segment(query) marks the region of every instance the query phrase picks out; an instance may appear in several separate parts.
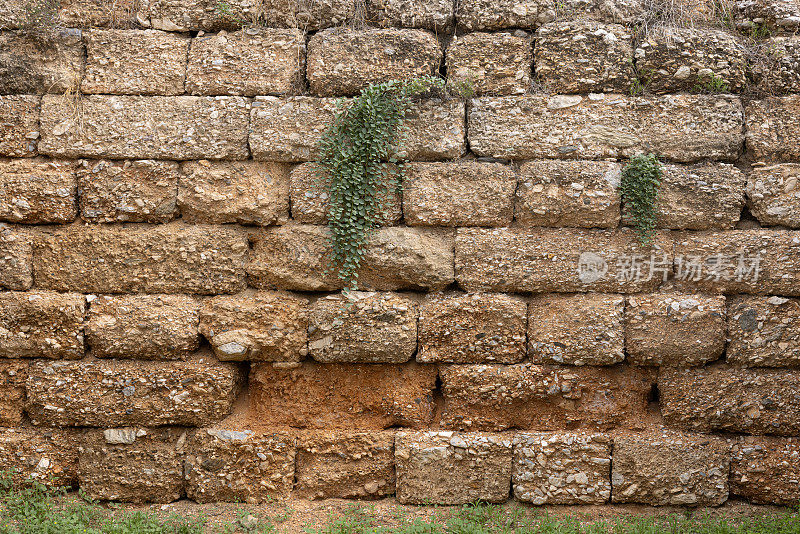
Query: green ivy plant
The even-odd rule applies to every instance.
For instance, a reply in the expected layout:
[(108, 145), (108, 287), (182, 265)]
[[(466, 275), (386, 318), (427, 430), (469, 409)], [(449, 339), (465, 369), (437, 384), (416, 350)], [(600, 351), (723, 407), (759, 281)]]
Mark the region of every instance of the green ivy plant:
[(655, 154), (642, 154), (633, 157), (622, 171), (620, 186), (620, 193), (627, 214), (631, 221), (638, 236), (640, 244), (644, 246), (651, 244), (656, 228), (658, 191), (663, 175), (663, 168)]
[(405, 134), (403, 126), (404, 118), (415, 95), (446, 88), (443, 80), (432, 75), (402, 81), (394, 80), (368, 86), (350, 101), (340, 100), (334, 120), (321, 137), (316, 173), (320, 182), (329, 195), (328, 220), (330, 247), (330, 268), (344, 284), (346, 290), (357, 289), (358, 271), (370, 233), (386, 216), (389, 202), (401, 188), (404, 166), (398, 155), (402, 150)]

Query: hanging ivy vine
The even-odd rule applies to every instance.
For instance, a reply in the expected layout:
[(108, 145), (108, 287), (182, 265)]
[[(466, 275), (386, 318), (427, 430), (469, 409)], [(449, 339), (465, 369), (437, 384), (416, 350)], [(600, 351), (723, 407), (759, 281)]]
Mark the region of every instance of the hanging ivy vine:
[(656, 229), (658, 191), (663, 175), (663, 170), (660, 162), (655, 154), (642, 154), (633, 157), (622, 171), (620, 186), (620, 193), (626, 211), (643, 246), (651, 243)]
[(403, 124), (404, 118), (414, 96), (434, 90), (444, 90), (444, 80), (430, 76), (403, 81), (394, 80), (368, 86), (350, 101), (341, 100), (333, 122), (322, 135), (316, 175), (329, 196), (327, 215), (330, 234), (330, 268), (344, 284), (346, 289), (357, 289), (358, 272), (370, 232), (386, 217), (389, 203), (402, 186), (403, 163), (396, 155), (402, 151), (405, 134)]

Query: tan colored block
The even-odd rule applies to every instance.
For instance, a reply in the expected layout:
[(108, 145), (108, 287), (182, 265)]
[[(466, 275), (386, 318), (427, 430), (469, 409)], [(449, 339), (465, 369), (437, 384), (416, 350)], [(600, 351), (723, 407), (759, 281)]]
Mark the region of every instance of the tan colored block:
[(720, 357), (725, 350), (726, 332), (725, 296), (706, 296), (699, 294), (666, 293), (649, 295), (633, 295), (628, 297), (625, 313), (625, 339), (629, 362), (636, 365), (677, 366), (701, 366)]
[(586, 294), (564, 295), (557, 294), (537, 296), (530, 301), (528, 313), (528, 345), (532, 363), (580, 365), (613, 365), (625, 359), (624, 348), (625, 342), (623, 330), (624, 296), (596, 293)]
[(519, 297), (502, 294), (476, 293), (472, 294), (452, 293), (433, 293), (426, 296), (420, 306), (418, 362), (475, 363), (518, 363), (526, 357), (525, 338), (527, 303)]
[(222, 223), (235, 223), (262, 226), (285, 223), (289, 216), (289, 170), (286, 164), (248, 161), (236, 162), (212, 162), (202, 160), (197, 162), (187, 162), (182, 165), (177, 198), (182, 218), (188, 222), (217, 224)]
[(620, 223), (620, 196), (618, 190), (621, 177), (621, 165), (611, 162), (542, 160), (524, 162), (520, 167), (520, 180), (515, 195), (515, 220), (525, 226), (581, 227), (594, 228), (616, 228)]
[(40, 134), (39, 122), (40, 108), (40, 97), (29, 95), (0, 95), (0, 156), (9, 157), (31, 157), (37, 155), (37, 145)]
[(249, 291), (233, 296), (216, 296), (204, 301), (200, 313), (200, 333), (208, 340), (219, 359), (233, 361), (265, 361), (296, 362), (304, 359), (307, 354), (308, 324), (308, 300), (286, 293), (259, 291)]
[(91, 222), (139, 222), (162, 223), (172, 220), (176, 212), (176, 201), (178, 186), (179, 165), (175, 162), (148, 160), (126, 160), (122, 161), (102, 160), (82, 160), (77, 169), (80, 208), (82, 219)]
[(790, 142), (786, 140), (800, 138), (800, 94), (782, 97), (768, 97), (763, 100), (753, 100), (749, 102), (745, 110), (746, 140), (747, 146), (753, 159), (757, 161), (779, 161), (800, 162), (800, 144)]
[(123, 96), (89, 95), (78, 99), (79, 114), (75, 112), (76, 103), (65, 97), (47, 95), (43, 98), (41, 127), (42, 137), (40, 149), (43, 154), (71, 157), (94, 157), (118, 159), (130, 158), (137, 159), (247, 159), (247, 149), (249, 100), (241, 97), (151, 96)]
[(91, 348), (91, 356), (105, 358), (126, 358), (164, 360), (183, 359), (199, 348), (198, 322), (199, 304), (194, 298), (181, 295), (123, 295), (91, 297), (86, 332), (87, 345)]
[(11, 471), (11, 481), (20, 486), (26, 485), (32, 480), (45, 484), (58, 486), (71, 485), (77, 481), (80, 431), (60, 429), (39, 429), (27, 427), (15, 427), (11, 428), (0, 428), (0, 465), (4, 465), (4, 470)]
[(83, 48), (80, 30), (50, 28), (50, 31), (10, 32), (0, 32), (0, 94), (31, 94), (75, 92), (78, 88), (84, 67)]
[(734, 443), (732, 449), (731, 468), (729, 481), (731, 494), (746, 498), (749, 502), (761, 504), (794, 505), (800, 498), (800, 439), (795, 437), (781, 438), (762, 436), (739, 436)]
[(305, 62), (305, 38), (303, 32), (297, 29), (276, 29), (252, 27), (231, 33), (222, 33), (194, 38), (189, 50), (186, 89), (188, 93), (202, 95), (242, 95), (246, 96), (284, 94), (298, 92), (302, 87)]
[(17, 228), (0, 223), (0, 288), (12, 290), (27, 290), (33, 285), (32, 266), (32, 241), (29, 234)]
[(516, 186), (516, 175), (510, 167), (491, 163), (467, 162), (442, 163), (412, 163), (408, 165), (403, 181), (403, 209), (406, 221), (411, 226), (508, 226), (514, 217), (512, 199)]
[(772, 33), (783, 33), (794, 34), (800, 27), (800, 7), (795, 0), (736, 0), (734, 4), (734, 22), (739, 29), (747, 33), (764, 27)]
[(395, 446), (395, 455), (397, 474), (397, 500), (404, 504), (437, 504), (448, 505), (472, 503), (477, 501), (494, 502), (507, 501), (511, 482), (512, 447), (511, 436), (500, 434), (439, 432), (397, 432)]
[(339, 431), (304, 432), (298, 439), (296, 471), (296, 492), (301, 498), (314, 499), (340, 498), (349, 499), (376, 499), (395, 493), (394, 431), (362, 432)]
[(423, 28), (439, 33), (452, 29), (454, 18), (454, 4), (448, 0), (378, 0), (367, 6), (374, 11), (372, 18), (377, 20), (382, 25), (400, 27)]
[(748, 177), (747, 188), (748, 205), (752, 214), (757, 218), (762, 225), (779, 225), (794, 228), (800, 228), (800, 164), (785, 163), (753, 168)]
[(23, 411), (25, 399), (25, 384), (27, 377), (28, 362), (23, 360), (8, 360), (4, 359), (0, 361), (0, 427), (10, 427), (21, 424), (23, 417)]
[(322, 364), (308, 361), (297, 367), (288, 368), (272, 364), (253, 364), (250, 376), (250, 416), (264, 426), (333, 429), (381, 429), (397, 426), (423, 428), (432, 423), (434, 412), (433, 392), (437, 374), (434, 366), (370, 364)]
[[(794, 36), (779, 36), (768, 39), (762, 50), (766, 56), (750, 65), (753, 77), (758, 83), (758, 89), (767, 95), (787, 95), (800, 92), (800, 48), (800, 37)], [(797, 14), (800, 18), (800, 8)]]
[(447, 61), (448, 83), (474, 90), (478, 95), (495, 94), (500, 95), (523, 94), (531, 88), (532, 53), (533, 45), (530, 38), (507, 33), (471, 33), (453, 39), (447, 49)]
[(85, 297), (80, 294), (63, 294), (47, 291), (30, 291), (28, 292), (0, 292), (0, 357), (13, 358), (34, 358), (75, 359), (84, 357), (84, 318), (86, 307)]
[(557, 14), (551, 2), (543, 0), (463, 0), (456, 5), (456, 17), (459, 28), (465, 31), (496, 30), (510, 28), (524, 28), (531, 29), (553, 20)]
[(36, 224), (51, 223), (65, 223), (73, 221), (77, 214), (76, 204), (77, 188), (74, 163), (65, 161), (54, 161), (37, 158), (33, 159), (0, 160), (0, 219), (11, 222)]
[(144, 225), (131, 227), (115, 226), (103, 226), (86, 233), (84, 226), (74, 225), (53, 230), (38, 236), (34, 245), (34, 272), (38, 287), (56, 290), (107, 293), (141, 292), (156, 293), (191, 293), (208, 294), (237, 292), (245, 288), (244, 264), (248, 248), (246, 236), (237, 229), (226, 227), (173, 223), (159, 226)]
[(726, 356), (727, 363), (751, 367), (800, 367), (800, 300), (774, 296), (769, 297), (755, 296), (730, 296), (728, 314), (728, 329), (729, 343)]
[(147, 25), (149, 17), (147, 10), (148, 0), (61, 0), (58, 12), (58, 18), (64, 25), (79, 28), (97, 27), (120, 28), (135, 28)]

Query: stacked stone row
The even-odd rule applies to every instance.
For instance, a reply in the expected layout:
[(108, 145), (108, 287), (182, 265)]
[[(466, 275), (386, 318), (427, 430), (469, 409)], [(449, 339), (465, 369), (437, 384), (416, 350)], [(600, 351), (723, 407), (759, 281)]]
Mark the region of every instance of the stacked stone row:
[[(800, 496), (800, 303), (800, 100), (800, 48), (792, 2), (737, 1), (733, 21), (740, 29), (768, 27), (777, 68), (757, 74), (761, 89), (778, 96), (744, 99), (746, 51), (734, 30), (707, 27), (639, 37), (631, 30), (644, 9), (640, 2), (459, 1), (386, 0), (368, 5), (369, 29), (349, 26), (359, 3), (335, 0), (299, 7), (291, 3), (232, 0), (222, 14), (218, 2), (62, 0), (55, 27), (30, 33), (23, 2), (0, 7), (0, 334), (0, 464), (24, 475), (74, 484), (98, 499), (168, 502), (180, 498), (258, 502), (281, 496), (371, 498), (395, 494), (401, 502), (450, 504), (515, 499), (541, 504), (633, 502), (657, 505), (718, 505), (732, 495), (764, 503), (795, 503)], [(336, 276), (326, 271), (326, 198), (309, 163), (340, 97), (352, 96), (368, 83), (443, 72), (449, 81), (476, 90), (475, 99), (425, 98), (410, 111), (404, 156), (410, 160), (404, 186), (366, 250), (358, 291), (342, 294)], [(654, 247), (639, 246), (617, 192), (623, 160), (644, 150), (666, 160)], [(696, 94), (711, 72), (726, 83), (731, 94)], [(607, 261), (601, 276), (580, 271), (584, 253)], [(628, 96), (628, 89), (646, 73), (648, 95)], [(706, 272), (685, 272), (687, 258)]]

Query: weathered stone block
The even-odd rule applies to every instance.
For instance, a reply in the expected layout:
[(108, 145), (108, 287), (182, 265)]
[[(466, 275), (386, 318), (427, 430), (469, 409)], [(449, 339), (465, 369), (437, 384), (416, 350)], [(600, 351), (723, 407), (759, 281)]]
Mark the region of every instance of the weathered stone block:
[(206, 353), (196, 358), (182, 362), (162, 362), (119, 360), (85, 360), (77, 362), (33, 362), (28, 370), (26, 411), (34, 425), (55, 426), (92, 426), (110, 428), (125, 426), (200, 426), (214, 423), (227, 416), (238, 390), (241, 377), (239, 369), (232, 364), (221, 363)]
[(526, 351), (525, 344), (526, 314), (527, 306), (525, 301), (518, 297), (501, 294), (477, 293), (473, 294), (451, 293), (428, 294), (420, 306), (418, 362), (477, 363), (491, 362), (506, 363), (517, 363), (525, 358)]
[(78, 294), (63, 294), (46, 291), (31, 291), (29, 292), (0, 292), (0, 357), (15, 358), (36, 358), (71, 359), (82, 358), (84, 354), (84, 340), (83, 325), (86, 306), (85, 296)]
[[(388, 290), (407, 289), (442, 289), (453, 282), (453, 234), (446, 230), (399, 227), (388, 227), (373, 231), (363, 257), (358, 280), (360, 289)], [(252, 235), (253, 247), (247, 269), (250, 285), (262, 289), (274, 288), (305, 291), (335, 290), (342, 288), (342, 281), (337, 279), (336, 274), (328, 272), (328, 263), (326, 257), (329, 247), (327, 229), (321, 226), (299, 225), (287, 225), (263, 230)]]
[(611, 436), (602, 434), (563, 432), (549, 433), (522, 433), (514, 435), (512, 477), (514, 497), (518, 500), (538, 505), (549, 504), (606, 504), (611, 495), (610, 473), (611, 469)]
[(217, 296), (204, 301), (200, 313), (200, 332), (209, 342), (218, 358), (224, 360), (240, 361), (244, 360), (294, 362), (304, 359), (307, 353), (308, 323), (308, 300), (286, 293), (262, 291), (256, 292), (251, 291), (233, 296)]
[(730, 462), (729, 447), (724, 440), (713, 436), (680, 433), (672, 431), (657, 431), (645, 434), (624, 434), (615, 436), (611, 478), (613, 503), (640, 503), (650, 505), (717, 506), (728, 499), (728, 474)]
[(411, 160), (427, 161), (459, 158), (467, 152), (466, 140), (465, 111), (465, 104), (462, 100), (453, 98), (446, 100), (434, 98), (420, 102), (409, 109), (406, 115), (404, 124), (407, 134), (398, 156)]
[(666, 293), (662, 294), (628, 296), (625, 314), (625, 339), (629, 362), (636, 365), (677, 366), (698, 366), (717, 359), (724, 353), (726, 337), (726, 312), (724, 296), (706, 296), (697, 294)]
[(77, 169), (79, 200), (82, 219), (91, 222), (141, 222), (160, 223), (169, 221), (175, 216), (178, 185), (179, 164), (174, 162), (147, 160), (126, 160), (122, 161), (102, 160), (82, 160)]
[[(13, 157), (30, 157), (37, 154), (37, 145), (40, 134), (39, 122), (40, 108), (40, 97), (31, 95), (0, 95), (0, 156)], [(66, 101), (66, 97), (60, 97)]]
[(80, 30), (51, 28), (51, 31), (5, 32), (0, 33), (0, 94), (32, 94), (51, 93), (62, 94), (69, 91), (74, 92), (78, 88), (83, 70), (83, 47)]
[(28, 233), (16, 228), (0, 223), (0, 288), (12, 290), (25, 290), (31, 287), (33, 283), (32, 270), (32, 240)]
[(728, 316), (728, 335), (730, 339), (726, 355), (727, 363), (751, 367), (800, 367), (800, 300), (773, 296), (769, 297), (753, 296), (736, 296), (730, 298)]
[(800, 26), (800, 7), (795, 0), (736, 0), (734, 4), (734, 21), (737, 27), (743, 31), (749, 32), (766, 29), (773, 33), (796, 33)]
[(462, 84), (480, 95), (491, 94), (503, 95), (522, 94), (528, 91), (531, 86), (532, 50), (533, 46), (530, 38), (514, 35), (510, 33), (471, 33), (453, 39), (447, 49), (447, 63), (448, 83), (453, 84), (457, 87)]
[(466, 228), (457, 230), (455, 242), (455, 258), (456, 278), (460, 286), (468, 291), (555, 292), (599, 291), (604, 292), (637, 292), (655, 289), (672, 271), (671, 239), (664, 233), (656, 235), (653, 245), (649, 248), (641, 246), (632, 231), (608, 231), (554, 228), (522, 228), (474, 229)]
[(148, 25), (149, 16), (147, 10), (149, 0), (59, 0), (58, 19), (66, 26), (79, 28), (98, 27), (121, 28), (136, 28)]
[(351, 291), (346, 294), (336, 294), (320, 298), (311, 304), (309, 320), (309, 354), (319, 362), (401, 363), (408, 361), (417, 350), (417, 336), (418, 306), (414, 299), (398, 294)]
[(743, 497), (753, 503), (763, 504), (794, 505), (800, 498), (800, 438), (781, 438), (762, 436), (739, 436), (732, 446), (731, 468), (729, 482), (731, 494)]
[(520, 179), (515, 195), (515, 220), (526, 226), (613, 228), (618, 226), (620, 218), (620, 196), (618, 190), (621, 177), (621, 165), (610, 162), (543, 160), (525, 162), (519, 167)]
[(800, 431), (800, 371), (779, 369), (752, 369), (724, 366), (692, 369), (665, 368), (660, 371), (658, 383), (661, 411), (668, 425), (696, 431), (722, 431), (755, 434), (797, 435)]
[(0, 220), (13, 222), (38, 224), (49, 223), (65, 223), (73, 221), (77, 214), (76, 203), (77, 191), (75, 165), (70, 162), (35, 159), (0, 160)]
[(412, 163), (407, 167), (403, 182), (403, 209), (407, 225), (416, 226), (506, 226), (511, 223), (513, 216), (512, 198), (516, 187), (516, 175), (510, 167), (491, 163), (469, 162), (442, 163)]
[(121, 296), (101, 296), (90, 300), (88, 319), (86, 326), (86, 340), (93, 356), (98, 357), (146, 359), (162, 360), (183, 359), (199, 348), (198, 321), (198, 303), (194, 298), (181, 295), (125, 295)]
[(638, 427), (647, 412), (648, 397), (656, 377), (653, 370), (623, 366), (609, 367), (566, 367), (520, 364), (507, 366), (495, 365), (448, 365), (440, 368), (440, 375), (443, 385), (444, 405), (440, 424), (446, 428), (477, 430), (502, 430), (510, 428), (537, 430), (557, 430), (583, 428), (605, 430), (619, 426)]
[(548, 0), (462, 0), (457, 4), (456, 13), (459, 28), (465, 31), (490, 30), (496, 30), (508, 28), (524, 28), (531, 29), (553, 20), (556, 15), (555, 7)]
[(211, 223), (233, 223), (257, 225), (283, 224), (289, 217), (289, 170), (286, 164), (248, 161), (236, 162), (211, 162), (203, 160), (196, 162), (183, 163), (179, 184), (177, 199), (182, 218), (188, 222)]
[(787, 37), (771, 37), (764, 47), (764, 56), (753, 62), (750, 66), (753, 76), (758, 82), (757, 88), (765, 94), (776, 95), (786, 95), (800, 92), (800, 37), (795, 36)]
[(304, 33), (297, 29), (275, 29), (252, 27), (229, 34), (222, 33), (194, 38), (189, 49), (186, 88), (187, 93), (203, 95), (219, 95), (223, 94), (248, 96), (292, 93), (302, 87), (306, 53)]
[(365, 432), (354, 432), (321, 431), (304, 433), (298, 438), (296, 470), (296, 492), (301, 498), (316, 499), (339, 498), (350, 499), (376, 499), (395, 493), (395, 470), (394, 447), (395, 433), (391, 431)]
[(753, 229), (715, 232), (674, 233), (675, 277), (681, 289), (706, 291), (712, 293), (742, 293), (792, 295), (800, 295), (800, 236), (795, 232), (789, 231)]
[(544, 24), (537, 30), (534, 56), (536, 79), (546, 90), (556, 93), (576, 93), (627, 92), (635, 75), (633, 65), (633, 36), (629, 29), (619, 24), (606, 24), (592, 21), (577, 20)]
[(800, 228), (800, 164), (787, 163), (753, 168), (748, 177), (747, 188), (748, 205), (752, 214), (764, 225), (779, 225), (794, 228)]
[(59, 429), (36, 429), (28, 427), (15, 427), (13, 428), (0, 428), (0, 465), (4, 465), (4, 470), (12, 471), (11, 478), (16, 484), (24, 485), (32, 480), (43, 483), (61, 486), (70, 485), (77, 481), (78, 461), (79, 431)]
[(248, 430), (243, 431), (208, 429), (198, 429), (190, 434), (188, 439), (186, 465), (187, 497), (200, 503), (221, 501), (255, 503), (267, 502), (276, 497), (286, 497), (292, 490), (295, 467), (295, 438), (286, 432), (255, 433)]
[(613, 295), (596, 293), (570, 295), (548, 295), (536, 296), (530, 301), (528, 317), (528, 345), (532, 363), (540, 363), (579, 365), (610, 365), (623, 361), (625, 356), (624, 351), (625, 340), (623, 332), (624, 297), (620, 295)]
[(448, 0), (379, 0), (370, 3), (369, 7), (374, 11), (372, 18), (377, 20), (382, 25), (428, 29), (440, 33), (452, 29), (454, 17), (454, 4)]
[(0, 361), (0, 427), (9, 427), (17, 425), (21, 423), (23, 415), (23, 410), (25, 399), (25, 382), (27, 378), (27, 374), (28, 362), (21, 360), (8, 360), (4, 359)]
[(241, 97), (149, 96), (123, 96), (89, 95), (79, 99), (80, 114), (75, 112), (76, 103), (62, 96), (44, 95), (42, 105), (42, 110), (40, 151), (44, 154), (71, 157), (96, 157), (118, 159), (130, 158), (139, 159), (155, 158), (182, 160), (206, 158), (213, 159), (247, 159), (247, 150), (249, 100)]
[(763, 100), (753, 100), (749, 102), (745, 110), (746, 136), (746, 145), (755, 161), (800, 161), (800, 144), (785, 141), (800, 138), (800, 94), (782, 97), (768, 97)]
[(448, 505), (472, 503), (479, 500), (489, 502), (502, 502), (507, 501), (511, 482), (512, 452), (511, 436), (499, 434), (439, 432), (397, 432), (395, 444), (395, 455), (397, 474), (397, 500), (404, 504), (439, 504)]
[(181, 498), (184, 486), (183, 473), (184, 448), (186, 437), (185, 430), (167, 428), (149, 429), (128, 428), (89, 431), (83, 436), (79, 450), (78, 476), (80, 489), (93, 499), (143, 503), (169, 503)]
[(424, 428), (432, 422), (434, 411), (433, 391), (437, 374), (435, 367), (410, 364), (401, 366), (373, 364), (321, 364), (314, 362), (306, 362), (297, 367), (289, 368), (271, 364), (253, 364), (250, 377), (250, 409), (253, 419), (266, 426), (335, 429), (381, 429), (396, 426), (409, 426), (415, 428)]
[(517, 159), (555, 158), (592, 159), (629, 157), (642, 152), (652, 152), (673, 161), (690, 162), (706, 159), (736, 160), (742, 145), (742, 105), (738, 98), (724, 95), (673, 95), (657, 97), (635, 97), (591, 94), (587, 96), (580, 95), (487, 97), (473, 99), (469, 114), (470, 148), (480, 156)]
[(310, 37), (306, 74), (311, 92), (320, 96), (353, 95), (372, 83), (380, 83), (392, 80), (404, 80), (437, 73), (442, 59), (442, 50), (438, 41), (433, 34), (421, 30), (375, 29), (351, 30), (337, 28), (320, 32)]
[(242, 290), (245, 285), (244, 265), (248, 247), (246, 238), (242, 232), (233, 228), (174, 223), (160, 226), (143, 225), (135, 227), (103, 226), (86, 233), (85, 227), (75, 225), (52, 230), (38, 236), (34, 244), (34, 272), (38, 287), (57, 290), (105, 293), (139, 292), (158, 293), (232, 293)]

